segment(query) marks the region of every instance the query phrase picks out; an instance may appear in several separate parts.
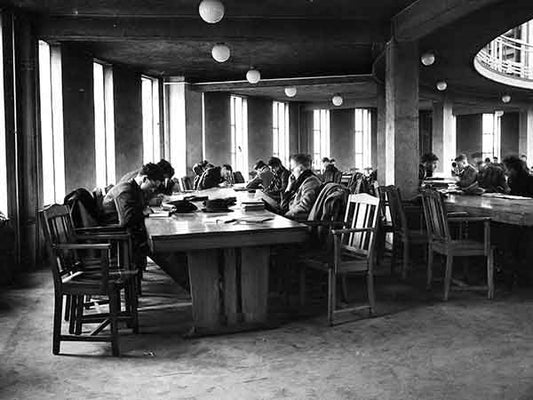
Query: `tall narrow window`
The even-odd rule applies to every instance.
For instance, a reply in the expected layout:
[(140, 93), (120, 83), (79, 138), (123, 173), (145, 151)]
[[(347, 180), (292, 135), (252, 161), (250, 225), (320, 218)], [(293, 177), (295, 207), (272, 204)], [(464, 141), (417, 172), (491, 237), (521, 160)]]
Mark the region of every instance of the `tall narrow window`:
[[(7, 171), (6, 148), (6, 138), (5, 115), (4, 90), (4, 73), (3, 62), (0, 62), (0, 211), (6, 215), (8, 214), (7, 182)], [(3, 45), (3, 33), (2, 20), (0, 17), (0, 60), (4, 60)]]
[(158, 162), (161, 157), (160, 132), (159, 95), (159, 83), (157, 79), (143, 76), (141, 79), (142, 87), (142, 107), (143, 129), (143, 157), (144, 163), (153, 162)]
[(355, 109), (355, 150), (354, 148), (355, 156), (355, 167), (358, 169), (363, 169), (371, 166), (371, 113), (366, 109)]
[(329, 110), (314, 110), (313, 115), (313, 159), (314, 167), (318, 169), (321, 165), (321, 159), (324, 157), (330, 157), (330, 115)]
[(63, 122), (62, 80), (61, 57), (61, 51), (59, 46), (51, 46), (43, 41), (39, 41), (39, 67), (40, 101), (41, 137), (43, 200), (43, 204), (62, 203), (65, 195), (65, 172), (64, 149)]
[(287, 103), (273, 101), (273, 155), (281, 160), (284, 165), (288, 165), (289, 161), (289, 104)]
[(100, 187), (104, 187), (115, 182), (115, 145), (114, 122), (113, 81), (112, 67), (98, 62), (93, 62), (94, 88), (94, 105), (95, 127), (96, 174), (96, 185)]
[(248, 176), (249, 167), (248, 166), (248, 128), (247, 101), (245, 98), (237, 96), (231, 96), (231, 119), (230, 123), (231, 127), (231, 158), (232, 166), (235, 171), (240, 171), (245, 177)]
[(495, 112), (497, 113), (491, 114), (487, 113), (482, 115), (482, 149), (483, 159), (488, 158), (496, 157), (500, 157), (501, 127), (501, 115), (504, 115), (500, 112)]

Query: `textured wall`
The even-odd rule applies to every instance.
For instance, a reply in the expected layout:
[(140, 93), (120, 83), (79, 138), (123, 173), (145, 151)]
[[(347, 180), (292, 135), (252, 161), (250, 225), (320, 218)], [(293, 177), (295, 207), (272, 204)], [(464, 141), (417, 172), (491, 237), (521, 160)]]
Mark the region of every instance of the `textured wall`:
[(464, 153), (470, 160), (472, 153), (483, 151), (482, 150), (482, 114), (474, 114), (470, 115), (461, 115), (456, 117), (457, 123), (456, 133), (457, 147), (457, 154)]
[(501, 155), (502, 159), (507, 155), (518, 154), (519, 150), (519, 112), (506, 112), (501, 119)]
[[(141, 74), (113, 65), (114, 110), (115, 116), (115, 160), (117, 181), (125, 174), (140, 167), (143, 163), (143, 147), (142, 114)], [(157, 163), (160, 160), (152, 160)]]
[(337, 168), (343, 171), (348, 171), (355, 166), (355, 140), (354, 125), (355, 121), (354, 110), (352, 107), (351, 109), (331, 109), (330, 114), (330, 157), (335, 159)]
[(212, 163), (216, 165), (221, 165), (225, 163), (231, 163), (231, 151), (230, 110), (230, 95), (227, 93), (204, 93), (204, 122), (205, 158)]
[(93, 188), (96, 182), (95, 159), (93, 88), (93, 60), (91, 56), (80, 52), (68, 46), (62, 46), (63, 103), (64, 129), (64, 141), (66, 193), (80, 187)]
[(248, 160), (251, 167), (256, 161), (261, 160), (267, 162), (272, 155), (273, 151), (273, 138), (272, 123), (273, 119), (272, 104), (272, 100), (264, 98), (254, 97), (248, 97)]
[(186, 162), (186, 170), (187, 175), (192, 175), (192, 166), (203, 159), (202, 124), (202, 93), (193, 91), (186, 87), (185, 93), (186, 103), (186, 141), (187, 145)]

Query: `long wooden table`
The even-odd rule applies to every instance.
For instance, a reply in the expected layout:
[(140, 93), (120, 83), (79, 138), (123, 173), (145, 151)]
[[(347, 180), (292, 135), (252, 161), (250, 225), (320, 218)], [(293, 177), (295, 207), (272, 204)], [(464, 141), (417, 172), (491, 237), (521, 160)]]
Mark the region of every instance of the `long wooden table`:
[(466, 211), (469, 215), (491, 217), (493, 221), (518, 226), (529, 227), (533, 227), (533, 199), (522, 199), (518, 200), (492, 197), (463, 195), (449, 194), (445, 201), (449, 211)]
[[(210, 199), (232, 197), (237, 197), (237, 205), (232, 207), (233, 212), (212, 214), (199, 211), (188, 214), (178, 214), (165, 218), (147, 218), (146, 225), (151, 250), (156, 253), (186, 252), (190, 279), (194, 328), (196, 334), (205, 334), (239, 330), (267, 323), (268, 280), (271, 246), (278, 244), (287, 244), (305, 241), (307, 237), (307, 226), (266, 211), (244, 212), (240, 209), (240, 201), (253, 199), (254, 195), (247, 192), (237, 192), (230, 189), (217, 188), (193, 193), (195, 195), (206, 196)], [(269, 217), (273, 219), (262, 223), (225, 223), (229, 219), (237, 219), (250, 216), (257, 217)], [(199, 210), (203, 205), (197, 204)]]

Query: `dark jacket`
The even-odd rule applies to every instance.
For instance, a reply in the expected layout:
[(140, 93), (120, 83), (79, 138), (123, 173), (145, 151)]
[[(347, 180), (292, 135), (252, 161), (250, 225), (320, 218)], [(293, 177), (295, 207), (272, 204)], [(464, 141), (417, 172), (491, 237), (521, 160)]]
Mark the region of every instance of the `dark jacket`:
[(324, 173), (322, 175), (322, 179), (323, 183), (327, 183), (331, 182), (336, 183), (340, 183), (341, 178), (343, 173), (334, 166), (335, 165), (329, 164), (325, 169)]
[(115, 186), (107, 193), (102, 202), (101, 216), (103, 221), (109, 224), (118, 224), (124, 227), (133, 229), (144, 228), (144, 220), (145, 196), (136, 181), (133, 179), (127, 182), (122, 182)]
[(509, 191), (503, 168), (500, 167), (493, 164), (486, 166), (479, 170), (477, 179), (480, 187), (484, 189), (488, 192), (494, 192), (505, 193)]
[(270, 184), (274, 178), (274, 175), (269, 166), (265, 166), (260, 169), (257, 173), (256, 177), (249, 182), (245, 187), (251, 189), (268, 188)]
[(513, 177), (510, 177), (508, 182), (510, 189), (510, 194), (515, 195), (529, 197), (533, 197), (533, 176), (528, 174), (527, 172), (522, 172), (524, 173), (520, 173)]
[(290, 173), (286, 168), (282, 167), (279, 171), (275, 172), (273, 179), (268, 187), (264, 189), (264, 193), (273, 199), (279, 202), (282, 194), (286, 189), (288, 185)]
[(217, 167), (211, 167), (204, 171), (197, 184), (196, 190), (202, 190), (211, 188), (220, 186), (218, 185), (224, 181), (221, 175), (221, 167), (219, 166)]
[(296, 219), (306, 219), (317, 198), (319, 189), (320, 189), (322, 183), (318, 177), (310, 171), (309, 172), (305, 171), (301, 182), (296, 183), (298, 189), (294, 190), (290, 190), (289, 195), (290, 197), (288, 201), (288, 210), (285, 214), (286, 217)]
[(468, 164), (467, 164), (463, 170), (457, 175), (459, 177), (459, 181), (457, 182), (457, 186), (461, 188), (465, 188), (473, 184), (477, 179), (477, 175), (478, 173), (476, 169), (472, 166)]

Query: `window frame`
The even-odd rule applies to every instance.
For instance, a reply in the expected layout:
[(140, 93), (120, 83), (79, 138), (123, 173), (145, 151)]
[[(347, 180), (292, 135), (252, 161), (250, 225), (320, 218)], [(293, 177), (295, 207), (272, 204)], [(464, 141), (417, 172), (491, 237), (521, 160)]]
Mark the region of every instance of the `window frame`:
[(315, 169), (320, 169), (322, 157), (330, 157), (330, 109), (317, 109), (313, 111), (313, 161)]
[(248, 154), (248, 107), (247, 98), (242, 96), (232, 95), (230, 97), (230, 121), (231, 143), (231, 163), (233, 170), (241, 172), (245, 177), (249, 175)]
[(283, 102), (273, 101), (272, 115), (273, 143), (273, 156), (279, 158), (284, 165), (288, 165), (290, 156), (290, 131), (289, 108), (289, 103)]

